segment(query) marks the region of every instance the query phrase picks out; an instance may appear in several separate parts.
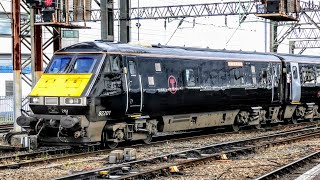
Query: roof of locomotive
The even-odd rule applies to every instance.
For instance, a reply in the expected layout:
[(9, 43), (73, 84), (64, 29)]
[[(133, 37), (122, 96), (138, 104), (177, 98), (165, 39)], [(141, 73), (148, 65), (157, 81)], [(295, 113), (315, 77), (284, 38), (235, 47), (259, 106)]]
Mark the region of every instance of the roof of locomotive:
[(58, 51), (58, 53), (71, 52), (77, 53), (82, 52), (115, 52), (126, 53), (145, 54), (164, 55), (183, 56), (188, 57), (186, 56), (208, 57), (223, 58), (243, 60), (249, 60), (251, 59), (264, 61), (267, 60), (280, 61), (280, 59), (298, 61), (316, 61), (320, 60), (320, 56), (293, 55), (287, 54), (279, 54), (278, 53), (276, 57), (275, 54), (271, 53), (252, 52), (240, 51), (220, 50), (205, 48), (193, 48), (173, 46), (165, 46), (159, 45), (147, 46), (137, 45), (122, 43), (116, 43), (101, 41), (93, 41), (89, 42), (84, 42), (75, 44), (64, 48)]

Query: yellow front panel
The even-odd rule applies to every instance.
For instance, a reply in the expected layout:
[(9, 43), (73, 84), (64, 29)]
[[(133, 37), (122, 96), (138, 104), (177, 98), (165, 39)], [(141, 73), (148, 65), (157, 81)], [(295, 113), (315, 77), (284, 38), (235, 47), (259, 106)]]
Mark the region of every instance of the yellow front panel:
[(92, 75), (93, 74), (43, 74), (38, 82), (31, 92), (29, 96), (65, 96), (80, 97), (83, 92), (83, 91), (87, 85)]

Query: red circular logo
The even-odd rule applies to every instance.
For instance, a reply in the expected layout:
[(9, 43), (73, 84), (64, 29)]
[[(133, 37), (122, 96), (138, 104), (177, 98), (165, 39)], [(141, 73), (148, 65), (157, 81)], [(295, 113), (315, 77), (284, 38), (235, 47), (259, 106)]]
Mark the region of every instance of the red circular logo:
[(53, 0), (45, 0), (45, 6), (52, 6)]
[(171, 75), (172, 76), (169, 76), (168, 80), (168, 84), (169, 90), (171, 94), (175, 94), (177, 90), (177, 82), (175, 77)]

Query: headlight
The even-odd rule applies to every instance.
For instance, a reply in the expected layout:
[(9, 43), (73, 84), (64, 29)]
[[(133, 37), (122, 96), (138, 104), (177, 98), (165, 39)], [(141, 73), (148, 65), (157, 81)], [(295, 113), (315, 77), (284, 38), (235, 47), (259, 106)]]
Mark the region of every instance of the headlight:
[(45, 105), (58, 105), (58, 97), (45, 97)]
[(43, 105), (43, 97), (29, 97), (29, 104), (39, 105)]
[(66, 98), (65, 100), (65, 104), (81, 104), (81, 99), (79, 98)]
[(60, 102), (61, 102), (60, 105), (67, 105), (82, 106), (86, 106), (86, 97), (74, 98), (76, 97), (61, 97)]

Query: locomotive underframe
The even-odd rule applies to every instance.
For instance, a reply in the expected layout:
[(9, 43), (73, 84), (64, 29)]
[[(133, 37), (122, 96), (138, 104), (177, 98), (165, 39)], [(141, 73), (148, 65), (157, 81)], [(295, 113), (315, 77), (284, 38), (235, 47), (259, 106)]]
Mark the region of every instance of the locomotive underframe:
[[(253, 107), (249, 110), (239, 110), (241, 109), (212, 112), (173, 115), (169, 115), (151, 119), (143, 119), (144, 115), (140, 120), (138, 115), (135, 119), (129, 118), (120, 122), (118, 120), (98, 121), (90, 121), (83, 115), (39, 115), (35, 114), (30, 119), (30, 127), (35, 131), (28, 135), (29, 146), (37, 146), (29, 143), (36, 143), (62, 145), (66, 144), (71, 145), (108, 144), (103, 146), (108, 146), (119, 142), (128, 141), (143, 140), (147, 143), (151, 141), (151, 137), (158, 132), (169, 132), (182, 131), (212, 127), (231, 126), (236, 132), (243, 126), (255, 126), (260, 129), (261, 124), (270, 123), (276, 123), (284, 121), (290, 121), (294, 123), (304, 119), (312, 121), (316, 118), (319, 118), (318, 107), (315, 103), (308, 103), (304, 105), (300, 104), (294, 105), (290, 104), (283, 107), (279, 106), (272, 106), (265, 110), (260, 107)], [(25, 142), (26, 135), (14, 135), (11, 140), (11, 144), (17, 146), (21, 146), (21, 142)], [(61, 128), (61, 121), (66, 118), (77, 119), (76, 123), (71, 123), (73, 127), (65, 128)], [(44, 129), (46, 129), (45, 133), (40, 132)]]

